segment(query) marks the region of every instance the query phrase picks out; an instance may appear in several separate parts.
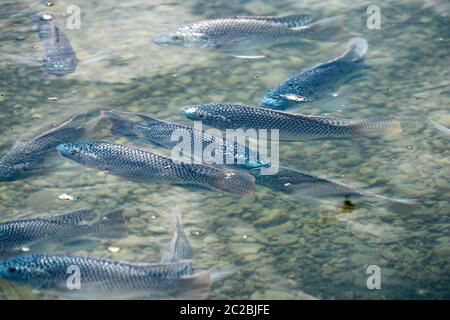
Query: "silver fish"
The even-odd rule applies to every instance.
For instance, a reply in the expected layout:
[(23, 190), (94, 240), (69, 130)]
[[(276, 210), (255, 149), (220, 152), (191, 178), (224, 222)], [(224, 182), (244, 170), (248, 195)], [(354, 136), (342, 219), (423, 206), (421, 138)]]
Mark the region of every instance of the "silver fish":
[(385, 206), (393, 211), (400, 212), (410, 212), (414, 210), (418, 203), (416, 199), (405, 199), (383, 196), (339, 182), (309, 174), (298, 170), (280, 166), (278, 172), (272, 175), (261, 175), (258, 168), (249, 172), (255, 176), (257, 183), (299, 199), (318, 198), (326, 198), (331, 197), (335, 198), (356, 199), (368, 200)]
[(88, 115), (87, 113), (77, 115), (65, 122), (23, 143), (18, 143), (5, 155), (0, 160), (0, 181), (9, 181), (21, 179), (31, 176), (41, 174), (47, 171), (49, 167), (49, 160), (57, 156), (56, 147), (63, 142), (76, 140), (83, 136), (86, 130), (82, 127)]
[(64, 143), (57, 147), (58, 151), (62, 156), (86, 166), (107, 172), (114, 175), (141, 182), (162, 182), (176, 184), (192, 184), (212, 187), (224, 191), (236, 194), (252, 194), (255, 189), (254, 178), (250, 175), (243, 172), (224, 170), (210, 166), (199, 164), (193, 164), (181, 162), (165, 156), (122, 145), (98, 141), (82, 141), (84, 142)]
[[(87, 299), (107, 299), (140, 298), (167, 299), (205, 299), (209, 295), (211, 284), (211, 273), (207, 271), (193, 273), (191, 262), (181, 262), (169, 264), (153, 264), (135, 263), (92, 257), (64, 255), (33, 254), (0, 261), (0, 278), (15, 283), (51, 293), (64, 298)], [(79, 279), (79, 287), (74, 278), (78, 275)]]
[(236, 104), (219, 104), (211, 103), (207, 104), (188, 106), (183, 108), (183, 113), (185, 117), (191, 120), (200, 121), (204, 124), (221, 129), (270, 129), (268, 130), (279, 129), (280, 140), (300, 140), (310, 138), (338, 138), (362, 136), (380, 136), (400, 133), (402, 129), (399, 121), (382, 117), (378, 117), (356, 120), (299, 114), (291, 113), (268, 109)]
[(173, 29), (156, 36), (153, 40), (154, 43), (162, 45), (175, 45), (216, 49), (227, 51), (246, 51), (268, 47), (277, 44), (281, 44), (298, 40), (305, 38), (323, 40), (328, 40), (341, 30), (342, 22), (342, 16), (321, 20), (307, 25), (313, 18), (308, 15), (298, 15), (283, 17), (257, 16), (253, 17), (249, 16), (236, 16), (205, 20), (181, 25)]
[(127, 236), (127, 230), (123, 215), (121, 210), (114, 211), (97, 220), (92, 222), (93, 218), (93, 214), (92, 210), (77, 210), (69, 213), (46, 218), (46, 217), (23, 219), (6, 222), (0, 224), (0, 256), (7, 256), (15, 254), (19, 254), (23, 249), (36, 251), (49, 245), (56, 245), (62, 242), (68, 242), (88, 236), (116, 238)]
[(328, 62), (319, 65), (309, 70), (294, 76), (284, 81), (275, 88), (268, 91), (260, 104), (261, 107), (283, 110), (296, 105), (312, 102), (322, 99), (337, 91), (340, 86), (359, 76), (362, 70), (368, 67), (364, 62), (364, 58), (368, 48), (367, 40), (362, 38), (352, 38), (347, 45), (347, 50), (345, 54)]
[[(172, 138), (174, 133), (178, 132), (182, 132), (184, 136), (189, 137), (191, 144), (190, 148), (191, 152), (195, 149), (196, 144), (202, 147), (201, 157), (196, 159), (204, 162), (203, 151), (207, 148), (212, 147), (223, 155), (223, 164), (227, 163), (227, 158), (232, 159), (234, 165), (238, 165), (246, 169), (251, 169), (259, 167), (267, 167), (271, 165), (270, 161), (265, 159), (258, 153), (245, 146), (235, 143), (227, 143), (226, 139), (219, 138), (215, 136), (187, 126), (171, 122), (160, 120), (147, 115), (137, 114), (130, 114), (137, 116), (145, 121), (145, 125), (129, 120), (114, 112), (108, 111), (101, 112), (112, 124), (111, 131), (113, 134), (125, 136), (129, 138), (140, 138), (172, 149), (178, 145), (179, 141)], [(192, 160), (194, 155), (188, 155)]]
[(53, 15), (45, 14), (33, 14), (32, 19), (38, 22), (38, 37), (42, 40), (44, 52), (43, 53), (43, 67), (47, 73), (57, 76), (63, 76), (75, 72), (79, 60), (78, 59), (74, 51), (68, 38), (55, 23)]

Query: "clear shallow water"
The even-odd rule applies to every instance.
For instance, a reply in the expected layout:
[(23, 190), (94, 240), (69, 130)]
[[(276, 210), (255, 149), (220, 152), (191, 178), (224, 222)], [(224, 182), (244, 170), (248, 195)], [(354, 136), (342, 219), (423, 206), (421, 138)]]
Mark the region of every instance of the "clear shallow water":
[[(372, 66), (368, 79), (345, 87), (340, 97), (346, 106), (303, 108), (304, 113), (356, 118), (383, 115), (399, 119), (405, 128), (402, 135), (388, 139), (328, 140), (281, 143), (280, 156), (282, 165), (356, 185), (362, 185), (379, 194), (419, 199), (420, 203), (414, 212), (396, 213), (377, 205), (366, 206), (355, 200), (356, 208), (349, 210), (336, 200), (304, 201), (258, 186), (256, 196), (243, 198), (214, 191), (128, 182), (66, 161), (46, 176), (0, 184), (0, 222), (31, 215), (45, 215), (85, 207), (95, 208), (99, 215), (118, 207), (126, 208), (131, 236), (119, 241), (105, 240), (90, 246), (63, 248), (59, 251), (134, 261), (157, 262), (163, 246), (171, 237), (170, 212), (175, 202), (182, 208), (186, 232), (196, 252), (194, 268), (224, 268), (240, 265), (241, 271), (228, 279), (214, 285), (211, 299), (251, 298), (392, 299), (450, 299), (449, 138), (429, 124), (428, 117), (449, 127), (449, 6), (444, 2), (403, 1), (401, 5), (381, 2), (382, 30), (367, 30), (366, 23), (368, 1), (151, 1), (120, 2), (58, 1), (49, 11), (61, 14), (69, 4), (78, 4), (83, 12), (81, 30), (64, 30), (81, 61), (75, 73), (61, 78), (47, 75), (42, 68), (0, 56), (0, 153), (5, 153), (18, 138), (32, 136), (40, 127), (56, 123), (77, 112), (113, 108), (118, 110), (147, 113), (162, 119), (191, 123), (180, 115), (180, 106), (209, 102), (240, 102), (256, 105), (267, 90), (289, 76), (339, 55), (344, 49), (346, 40), (336, 43), (312, 43), (268, 48), (261, 51), (267, 58), (260, 60), (237, 59), (218, 52), (157, 46), (150, 41), (153, 36), (181, 22), (228, 15), (284, 15), (308, 10), (322, 17), (345, 13), (346, 34), (365, 36), (370, 43), (366, 62)], [(41, 50), (40, 43), (28, 19), (13, 16), (28, 4), (2, 0), (0, 30), (1, 52), (39, 59)], [(6, 298), (41, 298), (49, 296), (0, 282), (0, 295)], [(381, 290), (367, 290), (367, 265), (379, 265), (382, 276)], [(127, 140), (108, 136), (101, 124), (89, 133), (92, 138), (130, 144)], [(60, 200), (58, 196), (64, 193), (75, 196), (75, 201)], [(108, 252), (107, 246), (120, 247), (119, 253)], [(167, 150), (145, 146), (150, 150), (168, 154)]]

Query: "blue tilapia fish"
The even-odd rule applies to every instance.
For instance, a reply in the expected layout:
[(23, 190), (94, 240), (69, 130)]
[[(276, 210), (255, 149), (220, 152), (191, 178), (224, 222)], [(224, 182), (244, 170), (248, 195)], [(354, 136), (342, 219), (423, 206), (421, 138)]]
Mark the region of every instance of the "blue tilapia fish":
[(183, 108), (183, 113), (185, 117), (191, 120), (202, 121), (203, 124), (221, 129), (266, 129), (270, 130), (279, 129), (279, 136), (281, 140), (298, 140), (310, 138), (338, 138), (364, 136), (380, 136), (400, 133), (402, 129), (399, 121), (381, 117), (355, 120), (329, 117), (289, 113), (280, 111), (237, 104), (219, 104), (212, 103), (208, 104), (196, 105), (188, 106)]
[(127, 229), (124, 218), (122, 214), (122, 210), (112, 212), (95, 221), (92, 210), (77, 210), (69, 213), (50, 217), (44, 217), (24, 219), (5, 222), (0, 224), (0, 256), (5, 256), (16, 255), (23, 251), (40, 250), (48, 246), (56, 245), (62, 242), (67, 242), (82, 238), (89, 236), (98, 237), (107, 237), (112, 238), (123, 237), (127, 235)]
[(83, 125), (88, 117), (87, 113), (77, 115), (63, 123), (23, 143), (18, 143), (5, 155), (0, 160), (0, 181), (11, 181), (25, 178), (34, 175), (42, 174), (48, 170), (52, 158), (57, 156), (56, 147), (64, 142), (77, 140), (82, 137), (85, 132)]
[(387, 206), (390, 210), (401, 212), (412, 211), (417, 204), (416, 199), (408, 199), (394, 198), (376, 194), (339, 182), (305, 173), (301, 171), (285, 167), (280, 166), (278, 172), (272, 175), (262, 175), (258, 169), (249, 172), (255, 176), (257, 183), (300, 199), (334, 197), (345, 198), (366, 199)]
[[(167, 264), (147, 264), (113, 260), (95, 257), (64, 255), (36, 254), (28, 254), (14, 258), (0, 261), (0, 279), (14, 282), (21, 285), (48, 292), (64, 298), (85, 299), (134, 299), (138, 298), (171, 299), (206, 299), (210, 291), (211, 276), (209, 271), (193, 273), (191, 262), (179, 262)], [(78, 274), (80, 282), (78, 290), (75, 278)]]
[(286, 80), (275, 88), (268, 91), (260, 103), (261, 107), (283, 110), (299, 104), (316, 101), (326, 97), (338, 90), (340, 86), (361, 75), (361, 71), (368, 67), (364, 62), (364, 58), (368, 48), (367, 40), (362, 38), (352, 38), (347, 45), (347, 51), (341, 56), (323, 64), (321, 64), (307, 71), (294, 76)]
[[(129, 120), (114, 112), (108, 111), (101, 112), (112, 124), (111, 130), (112, 134), (141, 138), (146, 140), (163, 146), (163, 147), (172, 149), (178, 145), (179, 141), (172, 138), (174, 133), (183, 133), (183, 140), (188, 138), (191, 142), (190, 149), (193, 154), (197, 144), (202, 147), (200, 160), (204, 162), (203, 152), (208, 148), (212, 149), (211, 154), (215, 150), (223, 155), (223, 159), (220, 163), (227, 164), (227, 157), (233, 160), (233, 164), (239, 165), (246, 169), (250, 169), (270, 166), (270, 161), (262, 158), (261, 155), (245, 146), (240, 145), (237, 143), (229, 143), (224, 139), (192, 128), (187, 126), (171, 122), (160, 120), (146, 115), (138, 114), (130, 114), (140, 118), (145, 121), (145, 125), (140, 124)], [(193, 155), (188, 155), (190, 159)]]
[(342, 17), (340, 16), (326, 19), (310, 23), (313, 18), (309, 15), (296, 15), (294, 16), (279, 17), (263, 16), (236, 16), (213, 19), (184, 24), (174, 28), (157, 36), (153, 39), (154, 43), (162, 45), (175, 45), (216, 49), (231, 52), (247, 52), (253, 50), (304, 39), (329, 40), (342, 29)]
[(191, 184), (211, 187), (223, 191), (241, 195), (246, 194), (252, 194), (255, 189), (254, 178), (250, 175), (243, 172), (224, 170), (201, 164), (193, 164), (177, 161), (169, 157), (122, 145), (98, 141), (85, 141), (83, 142), (65, 143), (58, 146), (58, 151), (62, 156), (89, 167), (132, 180), (142, 182), (159, 182), (186, 185)]
[(59, 76), (63, 76), (75, 72), (78, 63), (78, 59), (74, 51), (68, 38), (55, 23), (53, 15), (47, 14), (40, 14), (34, 13), (30, 15), (32, 20), (37, 22), (38, 28), (38, 35), (42, 42), (43, 48), (43, 67), (48, 74)]
[[(211, 287), (211, 282), (219, 278), (210, 271), (194, 271), (191, 261), (193, 251), (183, 230), (180, 211), (176, 208), (173, 212), (175, 231), (173, 238), (166, 248), (160, 263), (156, 264), (136, 263), (106, 259), (95, 257), (88, 257), (64, 255), (33, 254), (0, 261), (0, 278), (9, 281), (54, 294), (59, 297), (82, 299), (134, 299), (141, 298), (164, 299), (204, 299), (208, 297)], [(79, 270), (79, 288), (74, 288), (75, 282), (71, 281), (75, 269)], [(223, 277), (224, 273), (216, 272)]]

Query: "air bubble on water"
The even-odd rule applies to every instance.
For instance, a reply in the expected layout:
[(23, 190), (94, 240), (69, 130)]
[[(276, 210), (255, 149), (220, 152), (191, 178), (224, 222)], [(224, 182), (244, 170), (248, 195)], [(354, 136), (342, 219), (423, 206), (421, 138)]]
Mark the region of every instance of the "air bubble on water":
[(152, 215), (149, 217), (153, 220), (156, 220), (157, 218), (157, 216), (156, 215)]
[(244, 238), (244, 240), (249, 238), (248, 237), (246, 234), (245, 234), (241, 236), (243, 240)]
[(43, 20), (48, 21), (53, 19), (51, 18), (53, 18), (51, 14), (43, 14), (42, 17)]
[(30, 250), (30, 248), (28, 247), (22, 247), (21, 250), (23, 252), (29, 252)]
[(54, 101), (58, 100), (58, 97), (48, 97), (49, 102), (50, 101)]
[(45, 6), (50, 7), (55, 5), (55, 3), (50, 1), (49, 1), (45, 3)]
[(59, 200), (70, 201), (76, 200), (75, 199), (75, 197), (66, 193), (62, 193), (64, 194), (60, 194), (58, 197)]
[(191, 236), (198, 237), (202, 236), (204, 233), (200, 231), (192, 231), (190, 234)]
[(412, 145), (408, 145), (407, 148), (409, 150), (413, 150), (413, 146)]
[(107, 248), (108, 251), (113, 253), (117, 253), (120, 252), (121, 248), (119, 247), (115, 247), (111, 246)]

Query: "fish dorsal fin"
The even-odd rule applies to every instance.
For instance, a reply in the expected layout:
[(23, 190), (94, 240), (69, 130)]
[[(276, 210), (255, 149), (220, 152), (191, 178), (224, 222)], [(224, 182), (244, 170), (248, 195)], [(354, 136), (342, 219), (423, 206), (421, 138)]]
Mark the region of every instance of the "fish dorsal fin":
[(153, 276), (162, 275), (166, 277), (173, 278), (177, 278), (188, 277), (193, 274), (192, 261), (190, 260), (179, 261), (170, 263), (150, 264), (136, 264), (136, 266), (141, 268), (149, 276)]
[(227, 18), (231, 19), (254, 20), (264, 21), (272, 23), (279, 24), (285, 26), (289, 28), (293, 28), (305, 25), (313, 20), (313, 16), (309, 14), (302, 14), (298, 15), (292, 15), (283, 17), (265, 16), (232, 16)]
[(172, 240), (168, 243), (164, 251), (163, 255), (161, 259), (161, 263), (175, 262), (187, 260), (192, 258), (194, 254), (193, 250), (189, 243), (189, 241), (183, 229), (183, 225), (181, 213), (181, 209), (177, 206), (172, 210), (172, 225), (175, 230)]
[(160, 120), (151, 116), (138, 113), (134, 114), (141, 119), (148, 125), (153, 125), (159, 123), (164, 122), (166, 121)]
[(80, 128), (85, 121), (89, 113), (82, 113), (74, 116), (68, 120), (56, 126), (44, 129), (45, 131), (40, 133), (35, 136), (26, 138), (28, 135), (21, 135), (16, 141), (9, 152), (13, 152), (21, 148), (31, 141), (34, 141), (53, 134), (57, 131), (64, 129), (69, 129), (71, 128), (76, 129)]
[(62, 123), (36, 136), (33, 140), (41, 138), (45, 136), (53, 133), (59, 130), (68, 129), (72, 129), (70, 128), (77, 129), (81, 127), (81, 126), (86, 120), (89, 114), (90, 113), (81, 113), (74, 116)]
[(55, 216), (48, 219), (49, 221), (62, 224), (79, 224), (85, 221), (87, 221), (91, 220), (94, 216), (93, 211), (90, 209), (80, 209), (82, 210), (77, 210), (67, 213)]

